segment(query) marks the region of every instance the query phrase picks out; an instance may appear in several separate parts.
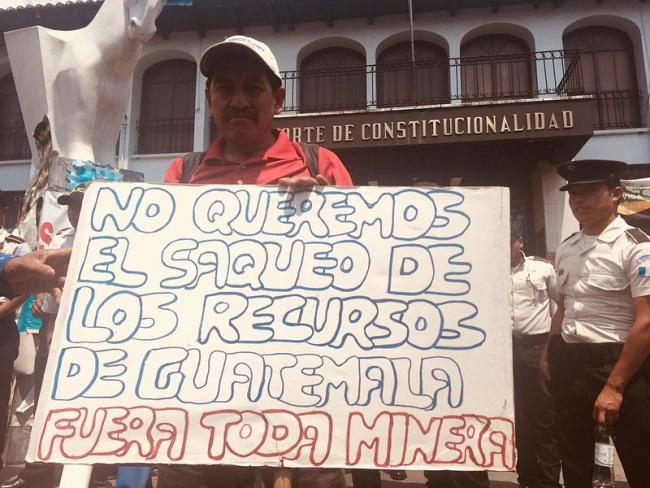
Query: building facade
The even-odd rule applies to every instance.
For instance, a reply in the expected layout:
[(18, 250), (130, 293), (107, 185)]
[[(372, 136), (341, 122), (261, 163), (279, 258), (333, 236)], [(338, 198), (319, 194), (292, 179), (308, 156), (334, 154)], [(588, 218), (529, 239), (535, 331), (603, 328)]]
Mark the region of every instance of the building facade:
[[(116, 148), (115, 165), (144, 173), (146, 182), (160, 182), (170, 160), (183, 153), (204, 150), (215, 135), (204, 97), (205, 82), (196, 65), (204, 48), (238, 32), (266, 41), (277, 56), (287, 94), (284, 110), (275, 123), (294, 139), (320, 143), (338, 152), (357, 185), (375, 185), (508, 186), (511, 190), (511, 216), (521, 227), (532, 252), (551, 255), (563, 239), (577, 228), (553, 165), (574, 158), (613, 158), (631, 163), (630, 179), (650, 175), (650, 105), (650, 4), (644, 0), (413, 0), (411, 12), (407, 2), (371, 0), (194, 0), (192, 6), (166, 6), (158, 20), (158, 34), (148, 43), (134, 73), (129, 107)], [(0, 46), (0, 188), (20, 192), (29, 181), (30, 155), (4, 42)], [(0, 8), (0, 29), (6, 31), (37, 24), (60, 29), (79, 28), (90, 20), (100, 4), (83, 0), (77, 3)]]

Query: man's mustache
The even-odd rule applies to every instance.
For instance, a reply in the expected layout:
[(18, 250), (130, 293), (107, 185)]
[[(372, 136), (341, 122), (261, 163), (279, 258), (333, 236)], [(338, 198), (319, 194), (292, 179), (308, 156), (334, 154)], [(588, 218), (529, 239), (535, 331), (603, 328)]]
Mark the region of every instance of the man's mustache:
[(249, 110), (232, 110), (226, 113), (226, 121), (233, 119), (231, 118), (244, 117), (249, 118), (254, 121), (257, 121), (257, 113), (253, 111)]

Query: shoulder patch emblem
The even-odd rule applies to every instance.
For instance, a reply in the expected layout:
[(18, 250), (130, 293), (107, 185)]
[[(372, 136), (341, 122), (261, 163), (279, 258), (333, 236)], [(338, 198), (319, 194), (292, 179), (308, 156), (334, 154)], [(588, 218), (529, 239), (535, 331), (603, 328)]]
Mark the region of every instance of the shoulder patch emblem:
[(532, 260), (543, 262), (548, 264), (552, 264), (548, 260), (542, 257), (536, 256), (530, 256)]
[(641, 230), (637, 228), (633, 228), (626, 230), (626, 234), (637, 244), (645, 242), (650, 242), (650, 237), (646, 233)]

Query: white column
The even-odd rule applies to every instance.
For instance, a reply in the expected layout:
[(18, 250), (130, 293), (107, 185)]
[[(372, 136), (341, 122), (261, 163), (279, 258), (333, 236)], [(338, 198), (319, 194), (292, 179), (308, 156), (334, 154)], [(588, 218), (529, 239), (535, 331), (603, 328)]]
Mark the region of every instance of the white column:
[[(450, 80), (450, 85), (451, 103), (456, 104), (461, 104), (462, 100), (460, 99), (462, 86), (461, 69), (459, 59), (461, 54), (460, 49), (460, 37), (456, 37), (452, 40), (455, 42), (449, 44), (449, 51), (448, 55), (450, 59), (450, 68), (449, 72)], [(455, 60), (451, 61), (452, 57)]]
[(558, 175), (556, 170), (557, 166), (544, 163), (540, 163), (538, 167), (537, 174), (541, 182), (543, 204), (547, 254), (554, 255), (560, 243), (570, 235), (579, 229), (579, 224), (573, 216), (568, 204), (568, 196), (567, 192), (562, 192), (558, 189), (567, 182)]
[(193, 150), (198, 152), (203, 151), (206, 149), (211, 141), (209, 141), (209, 119), (206, 115), (207, 109), (207, 103), (205, 99), (205, 93), (206, 79), (201, 73), (197, 63), (196, 79), (195, 100), (194, 134), (193, 141)]
[(133, 77), (132, 75), (129, 85), (129, 95), (126, 114), (123, 119), (122, 126), (120, 130), (118, 154), (118, 167), (122, 169), (129, 169), (129, 160), (131, 152), (131, 139), (130, 122), (133, 118), (132, 108), (133, 102)]
[(559, 51), (555, 53), (539, 54), (535, 55), (533, 60), (534, 68), (537, 78), (537, 87), (540, 93), (539, 98), (547, 98), (557, 96), (553, 93), (549, 94), (542, 94), (541, 91), (554, 91), (557, 86), (563, 78), (565, 66), (571, 61), (558, 55), (563, 49), (562, 30), (555, 30), (549, 31), (545, 25), (543, 29), (539, 29), (533, 32), (534, 40), (534, 45), (530, 47), (533, 51), (538, 53), (550, 51)]
[[(377, 73), (372, 73), (367, 70), (366, 77), (366, 92), (367, 106), (370, 111), (376, 109), (377, 98), (378, 96), (377, 91)], [(377, 49), (378, 45), (376, 42), (372, 44), (367, 44), (364, 46), (367, 54), (366, 61), (366, 65), (374, 65), (376, 69), (377, 59)]]

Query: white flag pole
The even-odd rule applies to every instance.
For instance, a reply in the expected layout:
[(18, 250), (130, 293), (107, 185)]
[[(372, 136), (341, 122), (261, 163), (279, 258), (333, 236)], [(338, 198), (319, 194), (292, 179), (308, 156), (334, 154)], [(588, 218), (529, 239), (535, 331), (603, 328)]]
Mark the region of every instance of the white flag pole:
[(71, 488), (88, 488), (90, 481), (93, 465), (64, 465), (62, 475), (59, 484), (60, 487)]

